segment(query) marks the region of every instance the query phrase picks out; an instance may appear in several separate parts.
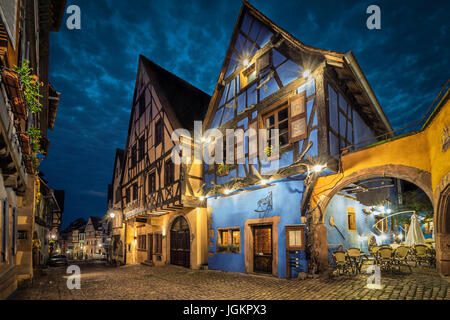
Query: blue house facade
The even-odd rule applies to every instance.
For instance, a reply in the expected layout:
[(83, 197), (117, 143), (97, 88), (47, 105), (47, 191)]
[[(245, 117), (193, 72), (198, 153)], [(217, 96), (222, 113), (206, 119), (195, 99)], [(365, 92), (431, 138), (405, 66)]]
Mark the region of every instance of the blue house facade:
[[(299, 227), (304, 228), (299, 211), (301, 201), (303, 193), (303, 181), (281, 181), (264, 186), (259, 189), (237, 194), (233, 196), (221, 197), (208, 200), (208, 204), (213, 208), (211, 228), (215, 231), (210, 243), (208, 264), (209, 268), (237, 272), (268, 272), (285, 279), (287, 272), (287, 257), (291, 259), (298, 259), (298, 266), (289, 268), (290, 275), (295, 278), (298, 272), (307, 272), (307, 264), (305, 250), (296, 250), (286, 251), (286, 226)], [(238, 250), (220, 252), (221, 233), (230, 229), (239, 232)], [(255, 231), (259, 228), (266, 228), (271, 237), (272, 248), (255, 248)], [(259, 267), (258, 261), (254, 260), (263, 259), (261, 269), (254, 270)], [(261, 205), (260, 199), (268, 200), (265, 204)], [(265, 259), (261, 254), (272, 255)], [(300, 239), (303, 243), (307, 239)]]
[[(240, 272), (262, 272), (285, 278), (296, 277), (299, 272), (308, 272), (307, 253), (308, 244), (307, 229), (310, 198), (318, 196), (312, 193), (316, 177), (339, 171), (340, 154), (344, 148), (352, 150), (368, 144), (367, 140), (391, 129), (380, 108), (376, 108), (370, 87), (362, 84), (361, 71), (351, 53), (346, 54), (307, 46), (276, 25), (244, 0), (203, 125), (203, 157), (216, 160), (203, 166), (204, 192), (208, 209), (208, 268), (213, 269)], [(218, 133), (225, 137), (223, 144), (217, 139)], [(231, 139), (226, 134), (228, 129), (233, 129)], [(225, 153), (221, 160), (221, 149)]]

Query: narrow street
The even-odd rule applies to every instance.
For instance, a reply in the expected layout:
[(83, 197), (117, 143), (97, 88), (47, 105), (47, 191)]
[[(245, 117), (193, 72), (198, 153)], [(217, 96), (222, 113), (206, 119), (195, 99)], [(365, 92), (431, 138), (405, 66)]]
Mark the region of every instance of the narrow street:
[(432, 300), (450, 300), (450, 281), (438, 275), (435, 270), (423, 267), (414, 268), (412, 274), (381, 274), (381, 284), (386, 286), (381, 290), (372, 290), (365, 287), (367, 275), (349, 276), (335, 276), (331, 279), (316, 278), (286, 280), (270, 276), (252, 275), (210, 270), (192, 270), (176, 266), (150, 267), (142, 265), (128, 265), (115, 268), (99, 263), (79, 263), (81, 270), (81, 289), (68, 290), (66, 267), (52, 267), (44, 270), (44, 274), (35, 280), (32, 286), (19, 290), (12, 299), (17, 300), (28, 299), (45, 300), (49, 299), (80, 300), (104, 300), (165, 299), (169, 300), (182, 299), (189, 300), (199, 299), (228, 300), (232, 299), (243, 300), (251, 299), (276, 300), (335, 300), (358, 299), (369, 300), (390, 299), (411, 300), (415, 299)]

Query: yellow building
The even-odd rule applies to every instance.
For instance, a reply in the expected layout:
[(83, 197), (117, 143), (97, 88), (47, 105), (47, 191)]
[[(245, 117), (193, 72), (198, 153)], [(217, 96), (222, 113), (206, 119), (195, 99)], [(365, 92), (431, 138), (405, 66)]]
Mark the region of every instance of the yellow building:
[(342, 170), (334, 175), (319, 178), (314, 188), (311, 204), (311, 208), (315, 208), (313, 215), (313, 221), (316, 241), (315, 252), (322, 266), (327, 265), (326, 234), (326, 228), (323, 220), (325, 211), (332, 197), (345, 187), (360, 180), (378, 177), (391, 177), (405, 180), (415, 184), (423, 190), (433, 204), (436, 248), (437, 268), (444, 275), (450, 275), (450, 118), (449, 83), (447, 83), (437, 98), (437, 103), (421, 129), (367, 146), (359, 150), (341, 155)]

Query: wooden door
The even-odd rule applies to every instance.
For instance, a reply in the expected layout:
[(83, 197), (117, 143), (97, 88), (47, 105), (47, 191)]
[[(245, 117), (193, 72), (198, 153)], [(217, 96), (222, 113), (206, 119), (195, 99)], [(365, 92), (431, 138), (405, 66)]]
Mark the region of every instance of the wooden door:
[(188, 224), (185, 218), (180, 216), (181, 217), (176, 218), (172, 225), (170, 232), (170, 258), (171, 264), (182, 266), (189, 268), (190, 266), (190, 232)]
[(263, 226), (253, 226), (253, 240), (254, 258), (254, 272), (272, 273), (273, 250), (272, 249), (272, 225), (265, 225)]

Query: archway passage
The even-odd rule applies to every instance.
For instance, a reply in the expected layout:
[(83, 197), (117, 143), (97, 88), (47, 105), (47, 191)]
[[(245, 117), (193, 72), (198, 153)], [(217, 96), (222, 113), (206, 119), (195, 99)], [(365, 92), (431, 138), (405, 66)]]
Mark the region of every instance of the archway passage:
[(450, 182), (446, 184), (441, 193), (440, 191), (438, 194), (438, 201), (436, 213), (436, 236), (437, 266), (440, 273), (447, 276), (450, 275)]
[[(312, 243), (312, 253), (316, 262), (315, 267), (323, 271), (327, 269), (329, 260), (330, 252), (328, 249), (328, 241), (327, 237), (328, 229), (336, 229), (326, 217), (326, 212), (330, 202), (336, 194), (349, 187), (353, 186), (360, 181), (378, 178), (387, 178), (400, 179), (413, 184), (423, 192), (423, 196), (435, 207), (436, 203), (431, 186), (431, 173), (412, 167), (401, 165), (394, 165), (390, 164), (386, 165), (359, 170), (339, 177), (339, 175), (320, 178), (314, 189), (311, 205), (313, 209), (311, 222), (314, 227), (315, 239), (318, 239)], [(438, 246), (438, 236), (435, 232), (437, 259), (439, 256), (439, 251), (441, 247)], [(345, 217), (351, 216), (351, 212), (345, 211)], [(346, 229), (348, 221), (344, 219)], [(436, 214), (432, 220), (436, 222)], [(342, 244), (341, 240), (335, 244)], [(355, 242), (360, 237), (355, 237)], [(437, 224), (431, 223), (435, 226)]]
[(171, 264), (177, 265), (189, 268), (190, 266), (190, 231), (188, 223), (184, 217), (180, 216), (173, 221), (170, 231), (170, 260)]
[[(434, 250), (435, 239), (434, 235), (433, 206), (426, 193), (414, 184), (407, 181), (390, 177), (376, 177), (355, 182), (338, 191), (329, 202), (325, 211), (324, 224), (327, 230), (327, 240), (329, 253), (336, 250), (346, 250), (352, 248), (357, 248), (367, 254), (371, 254), (371, 248), (383, 245), (388, 245), (394, 250), (401, 246), (412, 248), (417, 245), (426, 245), (429, 249), (431, 254)], [(417, 223), (411, 224), (414, 212)]]

